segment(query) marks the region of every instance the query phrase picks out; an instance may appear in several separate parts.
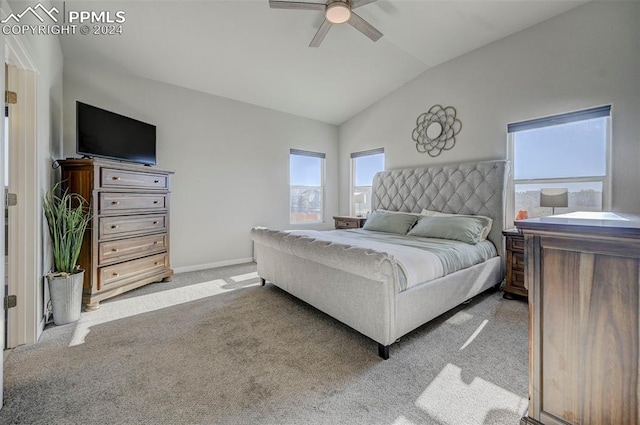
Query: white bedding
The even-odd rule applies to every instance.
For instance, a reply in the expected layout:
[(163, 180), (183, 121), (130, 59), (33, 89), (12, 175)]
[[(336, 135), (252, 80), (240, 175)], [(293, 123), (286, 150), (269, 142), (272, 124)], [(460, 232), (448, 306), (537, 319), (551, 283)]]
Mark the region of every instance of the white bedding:
[(346, 232), (334, 231), (294, 230), (290, 234), (307, 236), (318, 240), (370, 249), (376, 251), (390, 254), (395, 260), (397, 265), (402, 271), (406, 280), (406, 289), (424, 282), (429, 281), (444, 275), (444, 268), (441, 262), (437, 256), (430, 252), (410, 247), (366, 239), (355, 238)]
[(314, 240), (362, 248), (390, 255), (392, 263), (399, 269), (399, 290), (403, 291), (410, 288), (482, 262), (497, 255), (495, 248), (490, 242), (486, 241), (473, 245), (457, 241), (408, 236), (359, 229), (349, 230), (318, 231), (310, 230), (298, 230), (286, 231), (292, 235), (308, 237)]

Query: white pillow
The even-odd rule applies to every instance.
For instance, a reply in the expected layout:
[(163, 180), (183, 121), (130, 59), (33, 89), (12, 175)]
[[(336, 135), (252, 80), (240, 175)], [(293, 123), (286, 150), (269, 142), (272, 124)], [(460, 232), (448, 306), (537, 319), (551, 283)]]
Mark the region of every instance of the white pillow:
[(483, 228), (482, 235), (481, 233), (480, 239), (481, 241), (486, 239), (492, 227), (493, 218), (492, 220), (490, 217), (482, 216), (478, 216), (458, 214), (446, 213), (431, 210), (423, 209), (420, 215), (433, 217), (442, 216), (460, 216), (477, 217), (485, 219), (487, 224)]

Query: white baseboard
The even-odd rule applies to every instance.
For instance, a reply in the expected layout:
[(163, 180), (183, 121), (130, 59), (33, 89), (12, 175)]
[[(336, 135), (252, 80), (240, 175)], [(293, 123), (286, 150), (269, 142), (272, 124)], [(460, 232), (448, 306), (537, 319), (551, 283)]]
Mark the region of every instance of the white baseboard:
[(175, 274), (180, 273), (195, 271), (221, 267), (240, 264), (252, 262), (254, 261), (252, 257), (243, 258), (228, 260), (217, 262), (202, 264), (181, 267), (177, 267), (173, 269)]

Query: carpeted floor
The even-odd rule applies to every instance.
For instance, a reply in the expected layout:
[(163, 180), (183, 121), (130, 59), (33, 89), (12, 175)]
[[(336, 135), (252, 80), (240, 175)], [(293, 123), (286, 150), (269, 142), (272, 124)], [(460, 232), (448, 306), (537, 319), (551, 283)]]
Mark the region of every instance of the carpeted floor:
[(0, 424), (361, 424), (416, 425), (517, 424), (527, 405), (527, 304), (503, 300), (500, 293), (489, 292), (405, 336), (391, 347), (391, 358), (385, 362), (377, 356), (377, 344), (273, 286), (259, 287), (254, 263), (177, 275), (171, 283), (152, 284), (103, 303), (99, 311), (84, 314), (77, 324), (47, 328), (38, 344), (13, 350), (5, 362), (5, 406), (0, 412)]

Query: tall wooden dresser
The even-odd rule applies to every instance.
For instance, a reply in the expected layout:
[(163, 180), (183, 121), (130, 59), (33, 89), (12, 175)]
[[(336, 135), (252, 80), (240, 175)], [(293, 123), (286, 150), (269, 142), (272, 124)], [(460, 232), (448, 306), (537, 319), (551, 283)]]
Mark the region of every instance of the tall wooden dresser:
[(170, 194), (170, 179), (173, 172), (152, 167), (100, 159), (69, 159), (57, 161), (61, 165), (63, 186), (91, 202), (93, 217), (90, 227), (87, 231), (78, 263), (85, 271), (83, 298), (87, 310), (98, 309), (100, 301), (152, 282), (170, 280), (173, 272), (170, 266), (169, 232)]
[(640, 384), (638, 368), (640, 359), (640, 215), (601, 213), (573, 213), (559, 216), (519, 221), (515, 225), (523, 231), (525, 239), (525, 271), (529, 294), (530, 323), (529, 338), (529, 362), (530, 401), (528, 413), (520, 424), (574, 424), (578, 425), (619, 424), (631, 425), (640, 423)]

